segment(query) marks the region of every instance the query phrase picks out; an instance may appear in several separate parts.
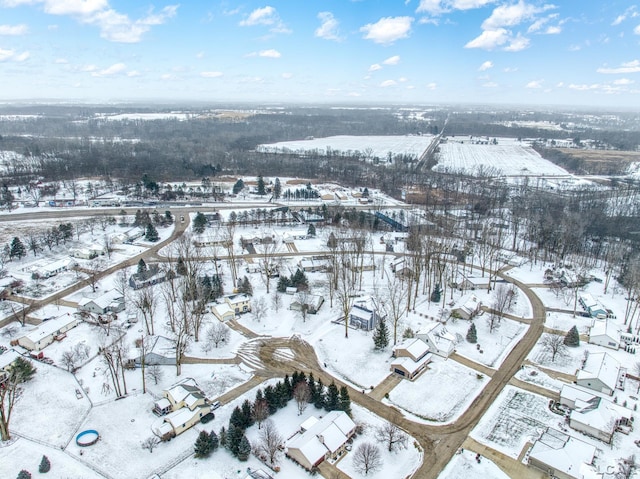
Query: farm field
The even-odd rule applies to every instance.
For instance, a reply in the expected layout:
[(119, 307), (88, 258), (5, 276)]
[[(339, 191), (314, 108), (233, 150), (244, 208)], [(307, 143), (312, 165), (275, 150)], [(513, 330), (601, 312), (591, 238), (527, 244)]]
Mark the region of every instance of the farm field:
[(356, 136), (341, 135), (329, 137), (305, 140), (289, 141), (259, 145), (257, 150), (265, 152), (283, 153), (316, 151), (323, 156), (329, 150), (344, 153), (353, 153), (358, 152), (370, 159), (377, 158), (385, 160), (390, 152), (393, 156), (402, 154), (419, 157), (431, 143), (433, 135), (409, 136)]
[(506, 140), (507, 144), (501, 143), (503, 139), (498, 139), (498, 144), (473, 144), (466, 140), (449, 139), (449, 142), (441, 143), (439, 147), (438, 163), (433, 169), (437, 171), (462, 172), (477, 174), (481, 171), (509, 176), (564, 176), (569, 174), (566, 170), (541, 157), (536, 151), (529, 147)]

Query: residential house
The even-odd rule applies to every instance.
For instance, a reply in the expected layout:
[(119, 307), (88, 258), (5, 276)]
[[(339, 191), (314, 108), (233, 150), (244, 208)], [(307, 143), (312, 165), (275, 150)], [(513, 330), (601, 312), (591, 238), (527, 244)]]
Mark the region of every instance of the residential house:
[(481, 312), (482, 303), (475, 294), (470, 294), (460, 299), (458, 303), (460, 305), (452, 309), (451, 315), (462, 319), (471, 320)]
[(233, 295), (224, 296), (224, 300), (235, 313), (236, 314), (246, 313), (251, 311), (251, 297), (245, 294), (233, 294)]
[(85, 259), (90, 260), (103, 255), (107, 253), (105, 246), (96, 244), (89, 245), (91, 246), (76, 249), (72, 250), (70, 254), (73, 257), (80, 259)]
[(67, 271), (71, 269), (76, 266), (76, 262), (72, 260), (68, 259), (61, 259), (53, 262), (38, 266), (35, 266), (30, 269), (31, 275), (37, 276), (41, 278), (49, 278), (54, 276), (62, 272)]
[(394, 347), (392, 355), (395, 359), (391, 363), (390, 367), (391, 371), (400, 376), (411, 380), (415, 379), (427, 366), (432, 361), (432, 355), (429, 351), (429, 346), (420, 339), (414, 338), (412, 339), (406, 339)]
[(141, 274), (136, 273), (131, 276), (129, 280), (129, 286), (136, 290), (161, 283), (167, 280), (167, 272), (161, 269), (155, 264), (148, 267), (147, 271)]
[(211, 311), (218, 320), (223, 322), (235, 319), (235, 312), (233, 308), (226, 302), (222, 303), (216, 304), (211, 305)]
[(588, 355), (581, 370), (578, 370), (576, 374), (576, 384), (611, 396), (616, 388), (623, 389), (625, 375), (626, 373), (617, 360), (606, 352), (600, 353), (592, 353)]
[(350, 326), (368, 331), (373, 330), (381, 319), (385, 317), (385, 314), (379, 309), (376, 301), (370, 297), (365, 298), (360, 298), (356, 301), (355, 301), (350, 310), (348, 320)]
[(57, 318), (46, 321), (42, 323), (36, 328), (25, 335), (17, 339), (17, 343), (21, 346), (31, 351), (39, 351), (51, 344), (56, 340), (61, 340), (66, 336), (66, 332), (75, 327), (80, 323), (80, 319), (68, 313)]
[(416, 337), (426, 343), (431, 351), (435, 354), (442, 357), (447, 358), (454, 352), (458, 341), (455, 335), (449, 332), (443, 324), (438, 322), (433, 322), (424, 327), (424, 328), (416, 333)]
[(288, 441), (286, 455), (306, 469), (310, 470), (329, 458), (337, 458), (351, 438), (355, 433), (356, 425), (344, 411), (331, 411), (319, 419), (312, 416), (303, 423), (299, 432)]
[(591, 479), (602, 478), (594, 464), (596, 451), (595, 447), (560, 431), (548, 427), (540, 438), (536, 440), (528, 455), (528, 464), (542, 471), (550, 477), (561, 479)]
[(621, 342), (621, 335), (619, 329), (615, 323), (606, 318), (604, 319), (595, 319), (589, 331), (589, 338), (588, 342), (591, 344), (595, 344), (616, 350), (620, 348)]
[[(176, 365), (176, 356), (175, 343), (168, 338), (161, 336), (147, 336), (143, 338), (145, 342), (144, 349), (147, 351), (144, 356), (144, 360), (145, 366), (156, 365)], [(133, 361), (134, 367), (141, 367), (142, 363), (142, 356), (137, 356)]]
[(125, 308), (125, 303), (121, 293), (115, 290), (110, 290), (95, 298), (84, 298), (78, 302), (78, 309), (82, 311), (86, 311), (98, 314), (105, 314), (110, 312), (115, 313), (122, 312)]
[(488, 275), (484, 277), (480, 276), (468, 275), (459, 273), (455, 281), (455, 286), (462, 291), (484, 289), (488, 289), (490, 279)]
[(22, 356), (16, 351), (11, 349), (0, 354), (0, 384), (2, 384), (7, 376), (11, 368), (11, 366), (14, 362), (17, 359)]
[(331, 264), (329, 260), (325, 258), (315, 257), (313, 258), (303, 258), (299, 263), (299, 267), (305, 272), (321, 272), (329, 270), (331, 268)]
[(199, 422), (201, 418), (211, 411), (211, 404), (204, 394), (197, 386), (194, 380), (193, 384), (181, 383), (172, 387), (171, 389), (163, 391), (163, 398), (158, 401), (154, 404), (154, 412), (162, 417), (152, 424), (153, 433), (162, 439), (166, 440), (176, 436), (187, 430)]
[(591, 317), (601, 319), (607, 318), (609, 313), (605, 307), (598, 301), (594, 299), (592, 295), (588, 293), (582, 293), (579, 297), (579, 303), (583, 308)]
[(324, 301), (324, 297), (320, 295), (309, 294), (305, 292), (296, 293), (290, 304), (289, 310), (301, 311), (304, 305), (306, 304), (307, 312), (311, 314), (316, 314), (322, 305)]

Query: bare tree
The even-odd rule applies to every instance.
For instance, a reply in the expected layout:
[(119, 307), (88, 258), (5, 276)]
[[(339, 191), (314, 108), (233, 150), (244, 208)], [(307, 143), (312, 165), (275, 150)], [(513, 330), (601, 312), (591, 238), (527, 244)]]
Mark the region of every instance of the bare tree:
[(293, 396), (296, 402), (298, 410), (298, 415), (302, 415), (302, 414), (306, 409), (311, 399), (311, 393), (308, 385), (306, 381), (301, 381), (296, 384), (293, 391)]
[(268, 311), (268, 307), (264, 298), (265, 297), (260, 297), (253, 302), (251, 309), (251, 313), (256, 321), (260, 322), (263, 318), (264, 319)]
[(380, 451), (378, 447), (371, 443), (367, 442), (360, 444), (355, 450), (353, 454), (353, 464), (355, 469), (366, 476), (369, 472), (375, 472), (382, 467), (383, 463)]
[(260, 440), (256, 447), (258, 451), (264, 453), (267, 457), (271, 465), (274, 465), (276, 460), (277, 455), (284, 441), (282, 436), (281, 436), (276, 428), (275, 424), (272, 420), (268, 419), (263, 422), (263, 426), (259, 433)]
[(274, 274), (277, 267), (277, 259), (274, 255), (280, 247), (280, 239), (271, 237), (267, 232), (262, 232), (261, 237), (262, 240), (260, 245), (258, 245), (258, 252), (260, 259), (261, 271), (263, 280), (266, 286), (266, 293), (270, 294), (270, 279)]
[(154, 317), (157, 307), (157, 297), (154, 286), (148, 286), (137, 291), (132, 298), (133, 303), (142, 315), (145, 323), (146, 334), (150, 335), (154, 335)]
[(31, 362), (19, 357), (13, 362), (8, 374), (4, 379), (0, 388), (0, 440), (7, 441), (11, 438), (9, 428), (10, 421), (13, 409), (22, 396), (23, 390), (23, 384), (31, 379), (36, 370), (33, 367)]
[(127, 267), (121, 269), (116, 273), (114, 281), (114, 288), (120, 295), (123, 299), (126, 305), (128, 303), (129, 285), (129, 274), (130, 276), (129, 268), (125, 268)]
[(149, 365), (146, 369), (146, 375), (149, 379), (153, 380), (155, 385), (157, 385), (160, 380), (161, 380), (163, 376), (163, 371), (162, 369), (159, 365), (155, 364), (151, 364), (153, 365)]
[(392, 452), (393, 450), (407, 447), (408, 437), (397, 425), (390, 422), (386, 422), (375, 430), (375, 437), (378, 442), (385, 444), (389, 452)]
[(492, 309), (487, 319), (487, 323), (489, 327), (490, 333), (499, 328), (503, 316), (508, 310), (513, 292), (506, 284), (502, 283), (496, 287), (494, 294), (494, 300), (492, 304)]
[(83, 266), (82, 270), (88, 275), (87, 282), (92, 287), (92, 292), (96, 292), (98, 282), (100, 278), (100, 273), (104, 270), (105, 266), (104, 261), (98, 259), (94, 259), (84, 266)]
[(388, 275), (386, 293), (383, 307), (389, 319), (391, 320), (393, 328), (393, 337), (394, 345), (397, 344), (398, 336), (398, 329), (401, 319), (405, 312), (408, 295), (408, 291), (405, 284), (394, 274)]
[(275, 312), (279, 312), (279, 311), (282, 306), (282, 298), (280, 293), (276, 292), (274, 292), (272, 296), (271, 301), (273, 308)]
[(544, 334), (541, 340), (541, 344), (543, 349), (546, 353), (551, 354), (551, 361), (554, 362), (557, 355), (561, 357), (566, 356), (567, 352), (567, 347), (564, 343), (564, 337), (559, 335), (551, 334)]
[(61, 364), (67, 368), (67, 371), (73, 371), (76, 369), (77, 357), (73, 349), (70, 349), (63, 352), (60, 360)]
[(631, 455), (631, 456), (625, 459), (620, 459), (618, 465), (618, 471), (614, 475), (615, 479), (629, 479), (634, 476), (634, 474), (637, 464), (635, 461), (635, 455)]
[(113, 387), (117, 397), (121, 397), (127, 395), (127, 390), (125, 374), (125, 363), (128, 352), (125, 344), (121, 338), (108, 345), (101, 346), (99, 351), (104, 363), (107, 367), (104, 374), (111, 379)]
[(207, 330), (206, 335), (206, 339), (205, 350), (209, 351), (212, 349), (211, 346), (218, 348), (220, 344), (224, 342), (228, 342), (230, 335), (230, 330), (224, 323), (218, 322), (210, 326)]
[(150, 453), (152, 453), (154, 448), (155, 448), (159, 445), (160, 441), (159, 437), (154, 436), (150, 436), (141, 443), (142, 448), (145, 449), (149, 450)]
[(260, 430), (263, 422), (269, 417), (269, 411), (268, 404), (265, 398), (254, 401), (253, 410), (253, 417), (258, 426)]

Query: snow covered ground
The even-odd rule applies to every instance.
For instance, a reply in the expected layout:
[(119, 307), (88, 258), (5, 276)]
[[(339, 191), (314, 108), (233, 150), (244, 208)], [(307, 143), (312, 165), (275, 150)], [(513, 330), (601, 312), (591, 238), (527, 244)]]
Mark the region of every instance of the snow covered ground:
[(437, 171), (464, 172), (478, 175), (481, 171), (493, 175), (498, 174), (508, 176), (569, 176), (568, 172), (555, 164), (543, 158), (529, 146), (507, 142), (503, 143), (503, 139), (498, 139), (498, 144), (474, 144), (466, 137), (453, 137), (439, 145), (438, 163), (433, 169)]
[(483, 456), (480, 463), (476, 462), (476, 454), (468, 450), (455, 455), (448, 465), (439, 475), (437, 479), (508, 479), (509, 477), (492, 462)]

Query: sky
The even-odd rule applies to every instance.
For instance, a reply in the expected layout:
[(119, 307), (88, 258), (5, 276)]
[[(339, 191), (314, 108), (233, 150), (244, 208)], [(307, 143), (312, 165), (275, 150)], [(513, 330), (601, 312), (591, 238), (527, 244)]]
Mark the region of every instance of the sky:
[(0, 101), (47, 99), (105, 102), (122, 101), (172, 101), (359, 104), (428, 104), (453, 103), (592, 106), (640, 108), (640, 5), (629, 1), (561, 0), (273, 0), (258, 1), (142, 0), (0, 0)]

